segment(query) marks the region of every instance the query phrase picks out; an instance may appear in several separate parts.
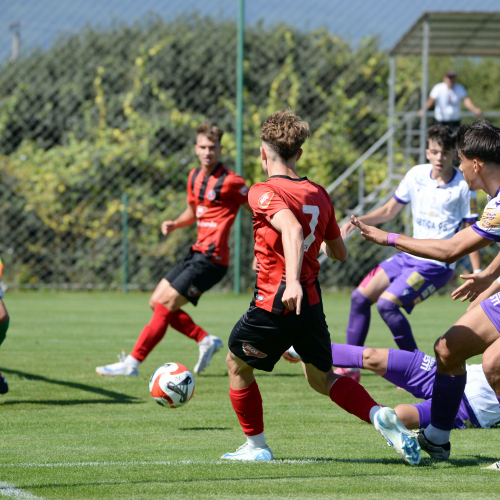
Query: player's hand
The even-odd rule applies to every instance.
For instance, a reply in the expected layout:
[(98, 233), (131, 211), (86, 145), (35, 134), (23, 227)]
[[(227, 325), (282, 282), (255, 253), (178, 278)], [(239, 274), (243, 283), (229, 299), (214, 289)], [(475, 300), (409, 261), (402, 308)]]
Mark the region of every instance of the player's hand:
[(282, 299), (282, 303), (285, 305), (286, 309), (292, 310), (296, 310), (296, 314), (299, 315), (301, 310), (301, 304), (303, 296), (303, 291), (300, 282), (296, 281), (289, 284), (287, 283)]
[(460, 275), (460, 278), (467, 280), (466, 282), (452, 292), (451, 295), (453, 300), (460, 298), (462, 302), (469, 300), (472, 302), (484, 291), (489, 288), (495, 279), (483, 271), (483, 272), (475, 274)]
[(358, 219), (353, 215), (351, 217), (351, 224), (359, 228), (361, 232), (361, 236), (366, 240), (377, 244), (381, 246), (387, 246), (387, 239), (388, 233), (372, 226), (365, 224)]
[(161, 226), (161, 230), (162, 234), (166, 236), (170, 234), (176, 229), (176, 225), (174, 221), (163, 221)]
[(291, 363), (299, 363), (300, 361), (300, 359), (293, 358), (293, 357), (289, 355), (288, 350), (282, 354), (282, 357), (286, 360)]
[(340, 230), (342, 238), (345, 242), (346, 239), (348, 234), (355, 230), (355, 226), (353, 226), (349, 221), (341, 226)]

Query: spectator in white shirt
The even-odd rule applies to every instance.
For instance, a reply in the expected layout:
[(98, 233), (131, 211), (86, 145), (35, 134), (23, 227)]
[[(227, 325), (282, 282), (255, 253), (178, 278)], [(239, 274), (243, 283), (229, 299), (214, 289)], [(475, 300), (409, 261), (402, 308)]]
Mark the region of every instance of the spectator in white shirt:
[[(465, 106), (476, 115), (481, 115), (481, 109), (475, 106), (471, 99), (470, 99), (464, 86), (457, 82), (457, 76), (455, 71), (447, 71), (442, 82), (434, 86), (426, 103), (426, 109), (429, 110), (434, 104), (434, 115), (437, 122), (447, 125), (454, 130), (458, 129), (460, 125), (460, 102), (463, 100)], [(423, 111), (419, 110), (419, 115), (423, 116)]]

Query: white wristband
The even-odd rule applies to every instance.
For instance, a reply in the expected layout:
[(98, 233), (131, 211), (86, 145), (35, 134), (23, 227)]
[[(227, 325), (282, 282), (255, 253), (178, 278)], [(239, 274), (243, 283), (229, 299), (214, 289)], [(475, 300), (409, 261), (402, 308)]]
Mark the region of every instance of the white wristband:
[(482, 272), (482, 269), (475, 269), (474, 271), (473, 269), (473, 274), (477, 274)]
[(497, 280), (498, 283), (500, 283), (500, 277), (498, 277)]

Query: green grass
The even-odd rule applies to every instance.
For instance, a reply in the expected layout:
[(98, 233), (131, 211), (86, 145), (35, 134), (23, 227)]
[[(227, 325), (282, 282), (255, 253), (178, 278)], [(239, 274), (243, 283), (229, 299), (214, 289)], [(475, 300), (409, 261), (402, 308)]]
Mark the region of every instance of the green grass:
[[(86, 499), (229, 498), (256, 499), (359, 498), (390, 499), (410, 495), (420, 498), (446, 499), (499, 498), (500, 474), (480, 468), (499, 459), (499, 429), (453, 431), (451, 462), (435, 464), (425, 458), (417, 468), (406, 465), (373, 428), (339, 409), (331, 401), (308, 388), (299, 366), (280, 361), (273, 374), (256, 374), (264, 402), (266, 437), (277, 459), (274, 463), (227, 463), (218, 461), (223, 452), (233, 451), (245, 441), (227, 395), (229, 387), (223, 354), (218, 354), (205, 374), (197, 377), (195, 396), (187, 406), (173, 410), (155, 405), (148, 392), (149, 375), (160, 365), (171, 360), (193, 367), (198, 357), (197, 344), (171, 330), (140, 368), (140, 377), (108, 379), (95, 375), (95, 366), (113, 362), (123, 346), (128, 353), (150, 315), (147, 294), (89, 293), (7, 293), (5, 301), (11, 316), (11, 327), (0, 351), (0, 370), (7, 377), (11, 391), (0, 399), (2, 426), (0, 480), (44, 499)], [(416, 308), (410, 319), (420, 348), (431, 354), (433, 343), (466, 309), (446, 297), (435, 297)], [(196, 321), (226, 342), (232, 327), (249, 304), (249, 296), (239, 297), (207, 294), (196, 308), (186, 307)], [(326, 295), (325, 309), (333, 341), (344, 342), (349, 304), (347, 295)], [(362, 382), (378, 402), (392, 406), (415, 399), (372, 373), (363, 372)], [(376, 347), (393, 346), (392, 337), (374, 309), (372, 327), (366, 344)]]

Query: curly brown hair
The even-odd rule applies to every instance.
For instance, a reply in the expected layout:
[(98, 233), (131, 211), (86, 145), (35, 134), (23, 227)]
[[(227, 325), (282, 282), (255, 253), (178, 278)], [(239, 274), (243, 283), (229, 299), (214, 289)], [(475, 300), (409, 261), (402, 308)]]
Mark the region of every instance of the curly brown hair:
[(201, 134), (206, 136), (210, 140), (214, 142), (220, 142), (224, 133), (223, 130), (207, 121), (206, 121), (198, 126), (197, 131), (197, 136)]
[(264, 142), (276, 153), (283, 159), (287, 160), (295, 156), (298, 152), (302, 145), (310, 135), (309, 126), (307, 122), (303, 121), (289, 109), (272, 113), (264, 122), (261, 131), (260, 139)]

